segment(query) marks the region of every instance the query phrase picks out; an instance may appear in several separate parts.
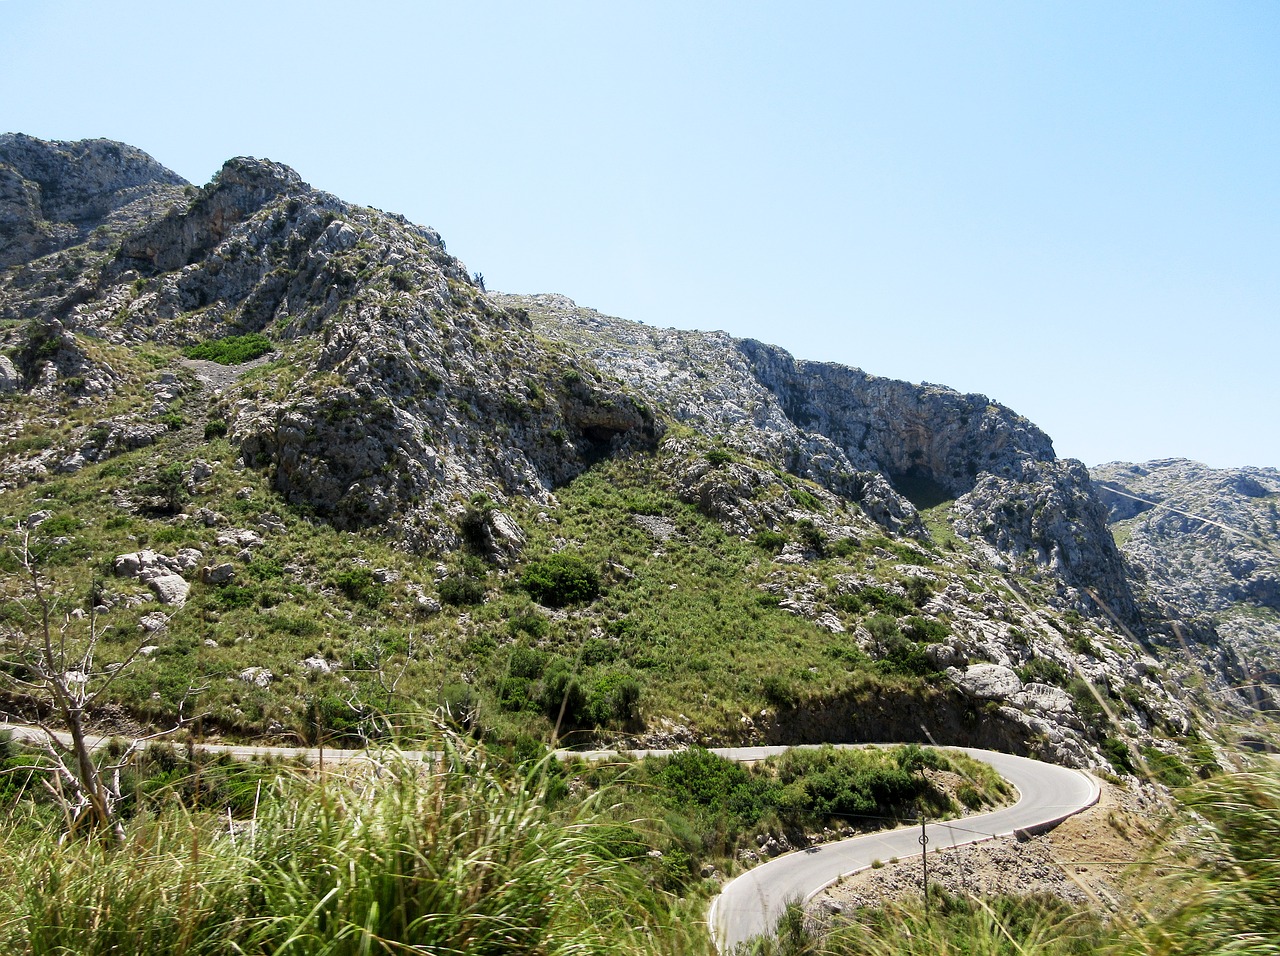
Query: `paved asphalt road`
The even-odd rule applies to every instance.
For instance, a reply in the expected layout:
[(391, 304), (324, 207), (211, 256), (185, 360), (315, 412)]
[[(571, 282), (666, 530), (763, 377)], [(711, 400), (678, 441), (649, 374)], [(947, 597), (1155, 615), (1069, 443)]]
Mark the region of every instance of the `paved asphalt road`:
[[(716, 942), (723, 952), (732, 949), (737, 943), (763, 933), (772, 932), (788, 901), (806, 899), (841, 876), (869, 866), (874, 859), (908, 858), (919, 853), (919, 826), (888, 831), (821, 845), (780, 856), (745, 873), (727, 884), (712, 906), (709, 918)], [(1046, 829), (1097, 801), (1099, 792), (1096, 782), (1084, 773), (1025, 758), (976, 749), (955, 748), (988, 763), (1019, 790), (1020, 800), (1011, 807), (946, 823), (929, 824), (927, 831), (931, 848), (958, 846), (1026, 830)], [(268, 756), (319, 761), (319, 749), (240, 745), (199, 744), (202, 750), (228, 753), (243, 759)], [(781, 746), (711, 748), (712, 752), (736, 762), (753, 762), (789, 749)], [(46, 737), (39, 728), (5, 722), (0, 727), (17, 738), (37, 743)], [(365, 750), (323, 750), (325, 761), (341, 762), (361, 759), (371, 754)], [(619, 755), (614, 751), (558, 751), (559, 756), (576, 756), (589, 760), (606, 760)], [(671, 750), (628, 751), (634, 757), (669, 755)], [(88, 739), (93, 747), (101, 746), (109, 738), (93, 736)]]
[[(757, 935), (772, 932), (788, 901), (807, 899), (839, 877), (867, 867), (876, 859), (907, 858), (920, 853), (918, 825), (820, 845), (780, 856), (745, 873), (727, 884), (712, 906), (709, 918), (715, 939), (721, 951), (731, 951), (735, 945)], [(1017, 787), (1021, 797), (1015, 805), (984, 814), (927, 826), (930, 848), (958, 846), (1026, 830), (1043, 830), (1094, 804), (1100, 795), (1097, 783), (1086, 774), (1039, 761), (977, 749), (955, 748), (986, 762)]]

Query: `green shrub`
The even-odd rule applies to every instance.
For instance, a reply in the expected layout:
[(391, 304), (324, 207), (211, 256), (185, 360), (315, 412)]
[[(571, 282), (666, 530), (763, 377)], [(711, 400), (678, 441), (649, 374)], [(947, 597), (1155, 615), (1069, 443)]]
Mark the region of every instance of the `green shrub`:
[(674, 806), (691, 806), (723, 815), (739, 827), (757, 822), (772, 805), (771, 785), (766, 781), (755, 778), (743, 766), (720, 757), (700, 747), (694, 746), (668, 757), (658, 776), (667, 802)]
[(1101, 750), (1113, 767), (1118, 773), (1126, 773), (1131, 774), (1135, 772), (1132, 753), (1125, 741), (1116, 737), (1106, 737), (1101, 742)]
[(887, 643), (901, 639), (901, 632), (898, 626), (896, 619), (889, 615), (876, 613), (866, 620), (865, 625), (868, 631), (874, 639), (881, 643)]
[(606, 859), (633, 860), (645, 857), (649, 849), (649, 845), (642, 833), (630, 824), (605, 824), (594, 828), (591, 834), (592, 841)]
[(819, 557), (825, 556), (825, 535), (810, 519), (803, 519), (795, 523), (795, 527), (800, 540)]
[(230, 584), (218, 588), (212, 591), (212, 600), (215, 606), (224, 610), (231, 610), (247, 608), (255, 605), (257, 601), (257, 592), (253, 589), (234, 584)]
[(1075, 632), (1070, 635), (1067, 642), (1069, 647), (1073, 653), (1094, 657), (1098, 656), (1097, 649), (1088, 635), (1080, 632)]
[(532, 682), (527, 678), (515, 676), (507, 676), (500, 680), (497, 687), (497, 696), (499, 705), (503, 710), (516, 712), (533, 709), (533, 700), (531, 696)]
[(175, 514), (180, 511), (188, 496), (186, 481), (186, 466), (179, 462), (173, 462), (158, 471), (153, 481), (143, 485), (144, 493), (153, 495), (162, 499), (165, 507), (169, 512)]
[(612, 663), (619, 655), (619, 649), (613, 642), (601, 638), (593, 637), (587, 639), (583, 644), (579, 656), (583, 667)]
[(204, 431), (204, 439), (208, 441), (223, 437), (228, 433), (228, 427), (226, 422), (220, 419), (211, 419), (206, 424)]
[(924, 748), (917, 744), (913, 743), (899, 747), (894, 753), (894, 759), (899, 768), (911, 773), (918, 772), (926, 768), (938, 770), (947, 769), (947, 760), (935, 750)]
[(1044, 657), (1037, 657), (1016, 670), (1019, 677), (1024, 683), (1041, 683), (1059, 687), (1066, 687), (1068, 683), (1068, 675), (1062, 665), (1050, 658)]
[(878, 586), (870, 586), (865, 588), (859, 593), (859, 597), (867, 604), (881, 611), (896, 615), (904, 615), (910, 613), (912, 606), (903, 596), (888, 591)]
[(713, 449), (707, 453), (706, 457), (709, 463), (712, 467), (719, 467), (731, 463), (735, 460), (735, 456), (730, 452), (724, 449)]
[(322, 623), (301, 609), (282, 609), (276, 613), (265, 618), (267, 625), (271, 630), (296, 636), (310, 636), (322, 633), (323, 629)]
[(272, 350), (272, 342), (260, 333), (251, 333), (246, 335), (230, 336), (197, 344), (184, 349), (184, 355), (189, 358), (204, 360), (226, 365), (233, 365), (245, 363), (268, 353)]
[(483, 582), (467, 575), (452, 575), (439, 582), (437, 586), (437, 592), (442, 602), (454, 606), (471, 606), (480, 604), (484, 600), (486, 588)]
[(972, 784), (966, 782), (959, 785), (956, 791), (956, 796), (960, 803), (968, 809), (973, 810), (979, 809), (983, 805), (984, 801), (983, 797), (979, 790)]
[(595, 569), (580, 557), (560, 552), (542, 560), (530, 562), (521, 574), (520, 585), (538, 603), (551, 607), (561, 607), (593, 600), (599, 593), (599, 577)]
[(600, 726), (630, 722), (638, 717), (638, 707), (641, 691), (639, 683), (628, 674), (610, 673), (597, 678), (588, 694), (584, 713), (587, 722)]
[(328, 693), (312, 698), (307, 702), (300, 729), (304, 740), (311, 746), (345, 741), (353, 743), (358, 742), (360, 738), (358, 731), (362, 715), (358, 712), (343, 698), (333, 693)]
[(547, 669), (543, 677), (540, 701), (543, 712), (552, 722), (560, 721), (566, 726), (573, 727), (580, 726), (584, 721), (584, 710), (587, 700), (586, 694), (577, 677), (572, 671), (568, 662), (562, 659), (556, 659)]
[(549, 625), (546, 619), (539, 613), (523, 613), (512, 617), (506, 625), (510, 633), (515, 634), (523, 633), (535, 638), (545, 637), (549, 631)]
[(785, 534), (767, 529), (757, 532), (754, 538), (754, 543), (763, 550), (776, 554), (782, 551), (788, 540)]
[(803, 489), (795, 488), (790, 490), (791, 498), (798, 507), (811, 511), (817, 511), (821, 510), (821, 504), (818, 498), (811, 493)]
[(791, 826), (811, 824), (829, 817), (855, 818), (870, 815), (889, 816), (912, 805), (918, 798), (937, 798), (931, 785), (916, 771), (938, 759), (932, 752), (917, 748), (904, 754), (870, 754), (825, 747), (812, 750), (791, 750), (776, 760), (777, 782), (788, 796), (779, 800), (779, 814), (784, 824)]
[(531, 680), (539, 678), (544, 671), (547, 661), (547, 656), (545, 652), (523, 645), (516, 645), (511, 648), (508, 659), (508, 674), (512, 676)]
[(329, 582), (347, 598), (373, 609), (383, 604), (387, 596), (386, 588), (374, 580), (372, 569), (363, 567), (354, 567), (338, 572)]
[(918, 608), (923, 607), (929, 600), (933, 592), (932, 584), (928, 579), (918, 576), (911, 576), (907, 582), (907, 597)]
[(440, 707), (455, 725), (464, 727), (469, 726), (473, 720), (475, 713), (475, 691), (470, 685), (455, 682), (446, 685), (441, 689), (439, 697)]
[(860, 542), (856, 538), (846, 536), (830, 543), (827, 547), (827, 555), (831, 557), (848, 558), (856, 554), (860, 551)]
[(791, 683), (779, 675), (770, 674), (763, 677), (762, 688), (763, 695), (768, 702), (777, 707), (785, 709), (793, 708), (799, 703), (799, 698)]
[(939, 620), (922, 618), (917, 616), (911, 616), (902, 626), (902, 630), (905, 637), (910, 640), (922, 643), (939, 643), (951, 634), (946, 624)]
[(249, 578), (260, 581), (281, 578), (284, 574), (284, 566), (278, 561), (256, 555), (245, 567), (245, 573)]
[(870, 608), (893, 615), (904, 615), (910, 613), (912, 606), (906, 599), (879, 586), (872, 585), (864, 588), (855, 594), (840, 594), (831, 598), (831, 603), (839, 609), (847, 613), (856, 614)]
[(1096, 729), (1105, 726), (1111, 722), (1107, 711), (1109, 699), (1104, 690), (1093, 685), (1081, 678), (1075, 678), (1068, 682), (1066, 690), (1071, 694), (1077, 715)]
[(882, 657), (874, 663), (875, 668), (882, 673), (933, 679), (939, 676), (940, 672), (920, 645), (900, 634), (892, 634), (880, 640), (883, 650)]
[(1167, 754), (1152, 746), (1142, 747), (1140, 751), (1147, 772), (1161, 783), (1172, 788), (1186, 787), (1195, 781), (1195, 776), (1183, 761), (1173, 754)]

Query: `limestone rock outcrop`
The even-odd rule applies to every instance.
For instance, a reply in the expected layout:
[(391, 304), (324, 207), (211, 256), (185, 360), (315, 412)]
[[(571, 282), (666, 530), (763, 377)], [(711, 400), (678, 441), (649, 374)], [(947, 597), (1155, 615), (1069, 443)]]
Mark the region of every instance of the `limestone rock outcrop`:
[(1256, 704), (1272, 707), (1280, 704), (1280, 469), (1256, 467), (1216, 469), (1186, 459), (1166, 459), (1139, 464), (1111, 463), (1090, 470), (1139, 594), (1148, 609), (1154, 635), (1173, 648), (1186, 643), (1203, 645), (1197, 655), (1201, 662), (1214, 662), (1218, 678)]
[(84, 140), (72, 143), (43, 141), (17, 132), (0, 135), (0, 268), (25, 262), (88, 239), (101, 226), (107, 232), (128, 227), (154, 217), (182, 195), (187, 182), (135, 147), (108, 140)]
[(562, 295), (496, 296), (502, 304), (526, 309), (541, 332), (589, 357), (598, 367), (646, 395), (679, 420), (722, 437), (725, 443), (859, 503), (866, 513), (890, 531), (920, 534), (917, 508), (951, 502), (958, 533), (984, 544), (995, 559), (1012, 567), (1028, 564), (1046, 569), (1086, 595), (1093, 613), (1112, 613), (1136, 630), (1141, 628), (1116, 547), (1082, 463), (1056, 459), (1050, 438), (1025, 418), (981, 395), (965, 395), (942, 386), (894, 381), (841, 365), (797, 360), (780, 348), (725, 335), (654, 328), (582, 309)]

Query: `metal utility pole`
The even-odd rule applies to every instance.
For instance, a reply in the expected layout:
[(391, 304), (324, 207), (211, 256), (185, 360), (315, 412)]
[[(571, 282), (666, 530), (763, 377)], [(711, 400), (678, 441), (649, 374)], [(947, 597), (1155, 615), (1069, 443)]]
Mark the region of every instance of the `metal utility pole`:
[(926, 818), (922, 812), (920, 816), (921, 834), (919, 838), (919, 842), (922, 848), (922, 883), (924, 903), (924, 914), (927, 921), (929, 915), (929, 907), (927, 865), (927, 848), (929, 840), (926, 830)]

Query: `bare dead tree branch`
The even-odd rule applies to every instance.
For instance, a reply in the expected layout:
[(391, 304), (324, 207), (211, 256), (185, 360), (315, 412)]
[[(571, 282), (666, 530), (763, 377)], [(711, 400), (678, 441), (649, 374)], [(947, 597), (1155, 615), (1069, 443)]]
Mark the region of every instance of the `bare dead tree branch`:
[(0, 684), (36, 703), (41, 710), (36, 723), (44, 733), (45, 764), (52, 774), (42, 782), (62, 807), (69, 835), (84, 829), (109, 833), (119, 842), (125, 837), (118, 810), (122, 799), (119, 774), (145, 743), (176, 731), (190, 719), (183, 715), (188, 698), (199, 691), (192, 686), (182, 700), (175, 725), (132, 742), (117, 762), (101, 766), (94, 759), (94, 742), (87, 728), (91, 708), (141, 654), (141, 644), (117, 665), (97, 669), (96, 656), (105, 627), (100, 624), (95, 605), (84, 624), (68, 613), (58, 622), (58, 604), (50, 582), (41, 574), (33, 546), (34, 523), (23, 522), (16, 531), (17, 543), (11, 548), (27, 588), (25, 604), (30, 611), (27, 628), (8, 625), (0, 634)]

